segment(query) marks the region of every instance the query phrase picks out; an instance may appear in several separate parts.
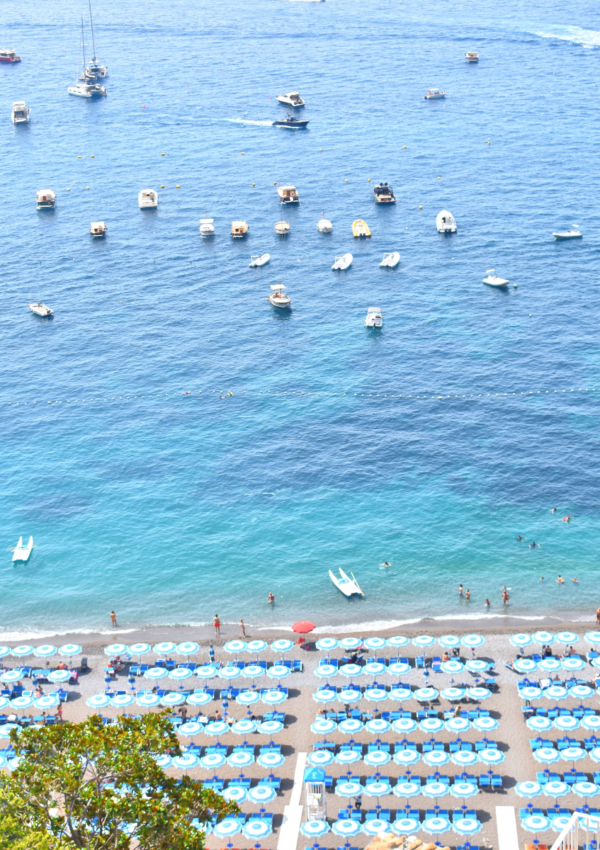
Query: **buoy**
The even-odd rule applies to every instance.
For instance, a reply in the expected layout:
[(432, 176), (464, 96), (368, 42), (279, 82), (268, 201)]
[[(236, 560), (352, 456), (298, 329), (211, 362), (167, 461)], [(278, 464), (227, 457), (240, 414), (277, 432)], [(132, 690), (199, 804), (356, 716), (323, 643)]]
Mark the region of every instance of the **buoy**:
[(321, 148), (318, 150), (322, 151), (324, 149)]
[(241, 152), (241, 155), (244, 155), (244, 152)]
[(517, 289), (518, 287), (519, 286), (515, 283), (513, 286), (513, 288)]
[(77, 158), (82, 158), (79, 154)]
[(439, 180), (442, 178), (438, 176), (437, 180), (438, 179)]
[(161, 188), (165, 188), (164, 184), (161, 184)]
[(492, 144), (490, 143), (492, 142), (488, 141), (488, 145)]
[(406, 144), (404, 147), (403, 145), (403, 149), (407, 149), (407, 148)]
[(70, 191), (70, 188), (67, 188), (66, 191)]
[(95, 158), (95, 155), (91, 155), (90, 158)]
[(421, 206), (420, 204), (419, 209), (422, 209), (422, 205)]
[(345, 181), (347, 184), (348, 180), (348, 179), (346, 179)]
[(86, 190), (89, 190), (90, 187), (88, 187), (90, 186), (86, 187)]
[(368, 182), (371, 182), (371, 178), (368, 178)]
[(165, 156), (165, 153), (161, 153), (161, 156)]
[(176, 184), (176, 188), (180, 188), (179, 184)]
[(275, 180), (273, 185), (277, 185), (277, 183)]
[(121, 304), (124, 302), (120, 301)]
[(142, 105), (142, 108), (145, 108), (145, 105)]
[(255, 185), (255, 183), (252, 183), (253, 188)]

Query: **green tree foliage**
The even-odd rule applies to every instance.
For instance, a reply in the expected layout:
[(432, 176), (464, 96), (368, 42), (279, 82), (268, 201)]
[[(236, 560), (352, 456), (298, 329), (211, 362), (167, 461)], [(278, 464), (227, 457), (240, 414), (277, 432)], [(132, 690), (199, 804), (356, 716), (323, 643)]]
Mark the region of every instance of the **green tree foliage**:
[(186, 776), (179, 780), (169, 777), (157, 766), (154, 756), (161, 754), (179, 755), (180, 747), (167, 713), (149, 714), (140, 719), (120, 718), (118, 723), (104, 726), (100, 717), (92, 716), (83, 723), (29, 728), (11, 736), (21, 763), (4, 782), (6, 792), (12, 799), (12, 813), (16, 821), (28, 825), (32, 833), (53, 836), (58, 847), (76, 847), (85, 850), (128, 850), (132, 844), (143, 850), (202, 850), (205, 834), (190, 823), (194, 818), (204, 824), (213, 813), (219, 817), (239, 811), (238, 807)]
[(9, 788), (9, 778), (5, 775), (0, 775), (0, 850), (58, 850), (58, 846), (54, 839), (46, 833), (35, 832), (26, 826), (18, 816), (16, 800)]

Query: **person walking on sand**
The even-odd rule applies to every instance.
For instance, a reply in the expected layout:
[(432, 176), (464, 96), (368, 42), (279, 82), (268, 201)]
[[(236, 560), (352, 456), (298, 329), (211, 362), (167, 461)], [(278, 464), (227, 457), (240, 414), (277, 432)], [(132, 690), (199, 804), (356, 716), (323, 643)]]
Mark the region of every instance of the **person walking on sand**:
[(215, 630), (215, 634), (216, 636), (220, 636), (220, 622), (218, 614), (217, 613), (213, 619), (213, 623)]
[(240, 625), (242, 633), (242, 637), (246, 637), (245, 627), (243, 619), (240, 619)]
[(118, 624), (117, 623), (117, 619), (116, 614), (113, 609), (110, 614), (111, 623), (113, 628), (116, 628)]

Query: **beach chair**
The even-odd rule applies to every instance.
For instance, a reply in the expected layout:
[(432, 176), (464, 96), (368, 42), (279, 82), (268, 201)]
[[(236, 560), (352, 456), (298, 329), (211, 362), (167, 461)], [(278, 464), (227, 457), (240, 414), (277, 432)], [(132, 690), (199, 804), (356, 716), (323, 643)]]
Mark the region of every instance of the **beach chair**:
[(349, 808), (343, 808), (338, 811), (338, 820), (349, 820), (351, 815), (351, 809)]
[(493, 774), (491, 778), (491, 790), (502, 790), (502, 776), (497, 774)]
[(425, 656), (417, 656), (415, 660), (415, 667), (418, 668), (425, 668), (426, 664), (426, 660)]
[(359, 823), (362, 823), (362, 813), (360, 810), (352, 809), (350, 812), (350, 819)]
[(303, 662), (300, 660), (294, 660), (293, 662), (292, 671), (295, 672), (303, 672)]
[(432, 670), (435, 672), (440, 672), (441, 670), (441, 658), (439, 657), (433, 657), (431, 667), (432, 665)]
[(488, 774), (481, 774), (479, 778), (479, 787), (484, 790), (491, 790), (491, 776)]

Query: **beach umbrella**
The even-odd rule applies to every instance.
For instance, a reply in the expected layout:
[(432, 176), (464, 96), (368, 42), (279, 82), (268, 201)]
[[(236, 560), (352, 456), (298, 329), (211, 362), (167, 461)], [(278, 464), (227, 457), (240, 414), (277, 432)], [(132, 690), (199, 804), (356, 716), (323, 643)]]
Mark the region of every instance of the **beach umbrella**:
[(18, 696), (11, 700), (11, 707), (15, 709), (23, 709), (30, 708), (33, 704), (33, 698), (30, 696)]
[(330, 637), (326, 637), (321, 639), (316, 642), (316, 648), (320, 651), (331, 651), (337, 649), (338, 645), (338, 641), (335, 639)]
[(11, 654), (11, 651), (10, 647), (4, 646), (0, 646), (0, 658), (3, 658)]
[(249, 690), (245, 690), (238, 694), (236, 698), (236, 702), (241, 705), (252, 705), (260, 700), (260, 695), (255, 691)]
[(386, 646), (387, 642), (386, 639), (376, 636), (365, 639), (364, 644), (365, 647), (371, 650), (377, 650), (381, 649)]
[(450, 823), (447, 817), (430, 817), (425, 820), (422, 825), (422, 829), (426, 832), (434, 835), (441, 834), (448, 831), (450, 828)]
[(24, 676), (23, 670), (10, 669), (0, 675), (0, 680), (6, 683), (12, 683), (20, 681)]
[(213, 665), (207, 664), (200, 667), (196, 668), (195, 675), (200, 678), (205, 679), (213, 678), (217, 673), (217, 668)]
[(581, 781), (575, 783), (572, 787), (573, 792), (580, 796), (584, 797), (597, 796), (599, 789), (597, 784), (592, 782), (586, 781)]
[(338, 696), (337, 691), (326, 687), (320, 689), (313, 693), (313, 699), (319, 703), (328, 703), (337, 700)]
[(432, 646), (435, 642), (435, 639), (429, 635), (420, 635), (412, 639), (413, 646), (414, 645), (421, 648)]
[(370, 661), (365, 664), (363, 668), (363, 673), (367, 675), (372, 675), (377, 676), (385, 673), (387, 669), (385, 664), (380, 662), (374, 661)]
[(407, 799), (421, 794), (421, 786), (420, 781), (400, 781), (393, 787), (393, 792), (396, 796)]
[(542, 794), (542, 786), (540, 783), (533, 781), (518, 782), (515, 788), (516, 793), (521, 797), (530, 798), (536, 797)]
[(553, 728), (552, 722), (549, 718), (541, 716), (532, 716), (526, 720), (526, 726), (533, 731), (538, 732), (545, 732)]
[(324, 767), (333, 763), (335, 759), (334, 753), (324, 749), (315, 751), (309, 754), (307, 760), (310, 765), (316, 767)]
[(568, 689), (569, 694), (572, 698), (579, 699), (584, 699), (589, 698), (593, 696), (595, 692), (590, 686), (584, 685), (577, 685), (572, 687)]
[(370, 720), (365, 723), (365, 730), (372, 734), (384, 734), (390, 731), (391, 727), (390, 723), (388, 721), (378, 718)]
[(57, 652), (56, 646), (52, 645), (41, 645), (34, 648), (33, 654), (37, 657), (42, 658), (48, 658), (55, 655)]
[(363, 787), (359, 782), (346, 780), (337, 781), (335, 792), (337, 796), (346, 797), (355, 797), (359, 795), (364, 791)]
[(10, 700), (8, 697), (4, 696), (0, 696), (0, 707), (1, 709), (6, 708), (10, 706)]
[(260, 784), (248, 791), (247, 797), (249, 801), (257, 805), (270, 803), (276, 798), (276, 791), (267, 784)]
[(227, 763), (231, 766), (239, 768), (247, 767), (254, 763), (254, 756), (252, 753), (245, 751), (234, 751), (227, 759)]
[(561, 832), (569, 824), (571, 816), (559, 815), (551, 818), (551, 828), (557, 832)]
[(542, 785), (542, 793), (547, 796), (556, 799), (569, 793), (569, 787), (565, 782), (559, 781), (551, 781)]
[(228, 802), (234, 802), (239, 803), (243, 802), (246, 798), (246, 790), (242, 786), (238, 785), (230, 785), (229, 787), (220, 793)]
[(362, 646), (362, 639), (354, 637), (347, 637), (339, 641), (339, 646), (346, 650), (355, 650)]
[(421, 757), (418, 751), (410, 749), (405, 749), (401, 750), (396, 750), (393, 759), (396, 763), (406, 767), (411, 766), (420, 761)]
[(358, 664), (352, 663), (348, 663), (341, 666), (339, 672), (343, 675), (349, 677), (354, 677), (362, 674), (362, 668)]
[(471, 782), (465, 781), (455, 781), (451, 787), (450, 792), (454, 797), (466, 799), (474, 796), (479, 793), (479, 789), (477, 785)]
[(539, 763), (550, 764), (555, 763), (560, 760), (560, 754), (555, 748), (543, 747), (534, 751), (533, 756)]
[(535, 671), (537, 668), (537, 663), (531, 659), (527, 658), (520, 658), (515, 660), (513, 664), (513, 669), (521, 673), (529, 673)]
[(555, 635), (543, 630), (541, 631), (536, 631), (533, 635), (533, 640), (536, 644), (541, 645), (549, 645), (555, 642)]
[(596, 762), (600, 762), (600, 747), (595, 747), (588, 751), (588, 755), (590, 756), (592, 760)]
[(266, 641), (257, 639), (251, 641), (246, 644), (246, 652), (257, 653), (262, 652), (268, 648), (268, 645)]
[(361, 760), (361, 752), (349, 749), (347, 750), (342, 750), (336, 755), (335, 759), (336, 763), (344, 765), (355, 763)]
[(365, 785), (364, 792), (367, 796), (376, 797), (381, 797), (393, 793), (390, 784), (389, 779), (385, 778), (374, 781), (367, 780)]
[(363, 760), (365, 764), (370, 766), (379, 767), (389, 763), (391, 760), (391, 755), (387, 751), (379, 750), (372, 750), (365, 755)]
[(220, 768), (226, 763), (226, 759), (224, 755), (220, 753), (210, 753), (200, 759), (200, 765), (203, 769), (212, 770)]
[(21, 731), (21, 726), (15, 723), (10, 722), (4, 724), (0, 726), (0, 739), (8, 739), (12, 730), (17, 730), (17, 733)]
[(557, 659), (552, 657), (543, 658), (539, 664), (539, 668), (547, 672), (555, 672), (561, 669), (561, 662)]
[(252, 839), (264, 838), (272, 833), (272, 828), (270, 822), (268, 821), (256, 818), (257, 819), (251, 819), (242, 827), (242, 832), (247, 839)]
[(533, 638), (529, 634), (523, 633), (517, 633), (510, 636), (509, 640), (512, 645), (518, 647), (524, 647), (529, 646), (533, 642)]
[(113, 656), (122, 655), (128, 653), (128, 646), (122, 643), (115, 643), (109, 645), (104, 648), (104, 654), (108, 656)]
[(550, 820), (546, 817), (539, 815), (532, 815), (525, 818), (521, 821), (521, 826), (526, 830), (532, 832), (539, 832), (546, 831), (550, 826)]
[(573, 644), (579, 641), (579, 636), (575, 633), (571, 631), (563, 631), (556, 634), (556, 640), (563, 644)]
[(128, 694), (118, 694), (111, 698), (110, 704), (114, 707), (121, 708), (130, 706), (134, 701), (134, 697)]
[(262, 721), (258, 726), (258, 732), (262, 734), (272, 735), (280, 732), (284, 730), (284, 725), (281, 721), (275, 720)]
[[(129, 646), (128, 649), (129, 654), (137, 656), (141, 658), (141, 656), (149, 653), (152, 651), (152, 647), (147, 643), (142, 642), (138, 643), (135, 643)], [(59, 654), (61, 651), (59, 648)]]
[(227, 732), (229, 728), (227, 723), (221, 720), (208, 723), (205, 727), (205, 732), (207, 735), (217, 737)]
[(158, 694), (148, 693), (143, 693), (136, 696), (136, 701), (139, 706), (144, 707), (154, 707), (160, 704), (160, 698)]
[(411, 718), (401, 718), (392, 722), (392, 727), (394, 731), (400, 734), (409, 734), (417, 729), (417, 723)]
[(324, 718), (319, 718), (313, 722), (310, 728), (314, 734), (323, 735), (329, 734), (337, 730), (337, 723), (332, 720)]
[(569, 671), (579, 671), (584, 669), (585, 663), (583, 659), (579, 658), (571, 657), (567, 657), (562, 660), (562, 669)]
[(11, 649), (11, 653), (13, 657), (19, 658), (28, 656), (34, 654), (34, 648), (29, 645), (20, 645)]
[(153, 653), (157, 655), (167, 655), (175, 651), (177, 645), (173, 642), (167, 641), (163, 641), (165, 642), (160, 642), (154, 645), (152, 649)]
[(545, 695), (541, 688), (534, 686), (526, 686), (519, 689), (519, 694), (523, 699), (531, 701), (532, 700), (536, 700), (541, 698)]
[(218, 670), (218, 676), (226, 680), (232, 680), (238, 678), (241, 674), (241, 670), (236, 666), (226, 666)]
[(178, 769), (186, 770), (186, 771), (195, 767), (199, 764), (199, 758), (191, 753), (184, 753), (183, 755), (172, 757), (172, 766)]
[(167, 668), (159, 667), (152, 667), (145, 671), (143, 677), (153, 681), (166, 677), (168, 674)]
[(433, 750), (423, 755), (423, 762), (429, 766), (434, 767), (438, 767), (446, 764), (450, 761), (450, 757), (445, 751), (439, 750)]
[(579, 746), (570, 746), (560, 751), (561, 758), (565, 761), (569, 761), (574, 762), (583, 759), (587, 754), (586, 750)]
[(104, 708), (110, 705), (110, 697), (106, 694), (96, 694), (87, 698), (86, 705), (93, 708)]
[(451, 761), (455, 764), (461, 767), (471, 767), (479, 762), (478, 756), (475, 752), (466, 750), (460, 750), (451, 755)]
[(181, 643), (177, 645), (176, 649), (176, 653), (181, 656), (188, 657), (195, 654), (199, 651), (199, 645), (192, 641), (187, 641)]
[(413, 695), (416, 700), (420, 702), (430, 702), (438, 697), (438, 692), (435, 688), (431, 687), (424, 687), (418, 689), (414, 691)]
[(222, 838), (233, 836), (239, 832), (241, 828), (241, 824), (238, 819), (229, 817), (214, 826), (213, 830), (213, 834)]
[(403, 818), (397, 818), (392, 825), (392, 830), (395, 834), (402, 835), (410, 835), (415, 833), (420, 829), (421, 825), (420, 821), (410, 817)]
[(300, 832), (307, 837), (320, 837), (329, 832), (329, 824), (324, 820), (315, 820), (311, 821), (308, 821), (302, 824), (300, 828)]
[(458, 636), (454, 635), (444, 635), (438, 639), (438, 643), (445, 648), (454, 648), (460, 645), (461, 640)]
[(437, 718), (427, 718), (419, 723), (419, 728), (424, 732), (428, 734), (436, 734), (444, 729), (444, 723), (441, 719)]
[(492, 696), (492, 692), (488, 688), (482, 687), (472, 687), (467, 689), (467, 697), (472, 700), (481, 701), (486, 699)]
[(442, 671), (448, 674), (459, 674), (463, 672), (465, 668), (463, 663), (457, 660), (451, 660), (442, 662), (441, 667)]
[(572, 716), (560, 716), (554, 719), (554, 727), (562, 731), (575, 731), (579, 726), (579, 720)]
[(259, 766), (265, 769), (273, 769), (281, 767), (285, 762), (284, 756), (277, 752), (266, 752), (259, 755), (256, 761)]
[(391, 829), (390, 822), (375, 818), (376, 819), (368, 820), (363, 824), (362, 829), (363, 834), (370, 836), (374, 836), (380, 833), (388, 833)]
[(264, 704), (271, 706), (278, 705), (286, 701), (287, 699), (287, 695), (285, 692), (278, 690), (274, 689), (270, 690), (263, 694), (261, 698)]
[(399, 636), (393, 636), (387, 639), (387, 645), (396, 648), (403, 647), (409, 644), (410, 640), (406, 637), (397, 635)]
[(384, 688), (378, 687), (371, 687), (365, 689), (364, 698), (368, 701), (376, 702), (383, 701), (388, 698), (388, 692)]
[(60, 703), (60, 699), (57, 693), (53, 693), (51, 694), (43, 695), (34, 699), (34, 707), (42, 709), (48, 709), (57, 708)]
[(401, 702), (408, 700), (412, 698), (412, 692), (409, 686), (405, 687), (393, 687), (390, 689), (389, 696), (392, 700)]
[(581, 726), (590, 731), (596, 731), (600, 730), (600, 715), (585, 715), (581, 721)]
[(47, 675), (47, 679), (52, 682), (57, 683), (65, 682), (71, 678), (71, 671), (59, 669), (51, 670)]
[(245, 735), (255, 732), (257, 728), (257, 724), (253, 721), (248, 719), (243, 719), (236, 722), (231, 726), (231, 730), (234, 734), (238, 734)]
[(387, 672), (392, 675), (398, 675), (400, 676), (409, 673), (410, 669), (410, 665), (406, 662), (393, 662), (388, 665)]
[(168, 707), (176, 706), (184, 704), (186, 702), (186, 698), (183, 693), (175, 692), (170, 692), (161, 697), (161, 705)]
[(313, 674), (320, 678), (328, 678), (328, 679), (337, 674), (338, 670), (334, 665), (328, 663), (324, 664), (321, 664), (316, 667)]
[(471, 722), (465, 718), (459, 717), (453, 717), (446, 721), (445, 722), (445, 727), (447, 731), (457, 734), (462, 733), (468, 731), (471, 727)]
[(192, 677), (192, 671), (187, 668), (181, 667), (183, 668), (176, 668), (168, 672), (169, 678), (175, 681), (181, 681), (188, 678)]
[(461, 701), (465, 698), (466, 692), (466, 688), (451, 687), (440, 690), (440, 696), (450, 701)]
[(600, 644), (600, 631), (590, 631), (585, 634), (585, 640), (592, 644)]
[(186, 701), (189, 705), (196, 706), (202, 706), (206, 705), (212, 701), (212, 696), (206, 692), (198, 691), (191, 694), (187, 697)]
[(452, 828), (455, 833), (459, 835), (473, 835), (480, 831), (482, 827), (481, 823), (477, 819), (471, 818), (459, 818), (458, 820), (454, 820), (453, 823)]
[(354, 734), (360, 732), (363, 728), (363, 723), (356, 719), (349, 718), (340, 722), (338, 726), (338, 731), (344, 734)]
[(481, 659), (472, 659), (467, 661), (465, 666), (468, 671), (474, 673), (482, 673), (487, 671), (490, 665), (486, 662)]
[(291, 672), (290, 668), (289, 668), (284, 665), (280, 664), (275, 664), (267, 670), (267, 675), (272, 678), (276, 679), (280, 679), (287, 678)]
[(478, 731), (484, 732), (488, 732), (496, 729), (500, 726), (498, 722), (495, 718), (489, 717), (480, 717), (472, 721), (472, 726)]
[(359, 822), (349, 819), (342, 820), (339, 820), (334, 823), (331, 828), (333, 833), (342, 837), (353, 837), (360, 833), (361, 829), (361, 825)]
[(274, 652), (279, 653), (284, 653), (292, 650), (294, 646), (293, 640), (285, 639), (277, 639), (271, 643), (270, 647)]
[(82, 654), (82, 647), (76, 644), (65, 644), (58, 648), (58, 654), (64, 657), (71, 657)]
[(500, 764), (505, 761), (505, 753), (497, 749), (486, 748), (479, 751), (477, 755), (482, 763), (493, 766)]
[(482, 635), (476, 634), (469, 634), (462, 637), (461, 642), (463, 646), (470, 648), (475, 648), (483, 646), (485, 641)]

